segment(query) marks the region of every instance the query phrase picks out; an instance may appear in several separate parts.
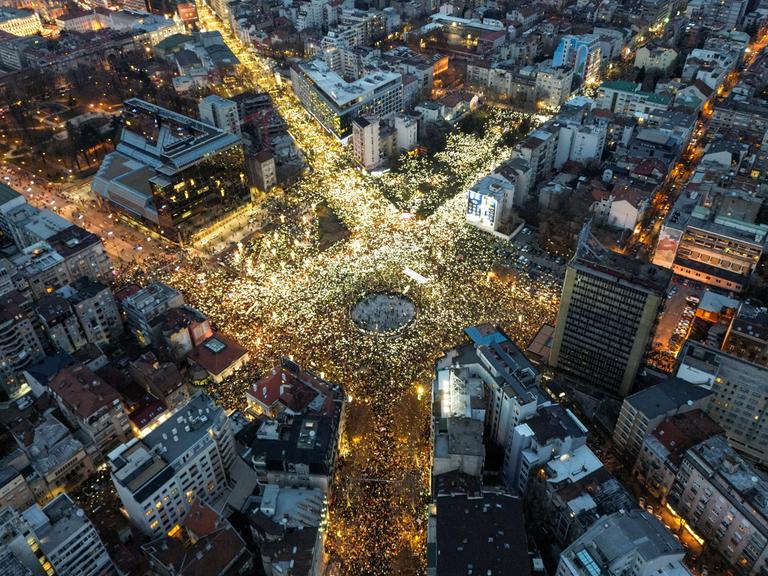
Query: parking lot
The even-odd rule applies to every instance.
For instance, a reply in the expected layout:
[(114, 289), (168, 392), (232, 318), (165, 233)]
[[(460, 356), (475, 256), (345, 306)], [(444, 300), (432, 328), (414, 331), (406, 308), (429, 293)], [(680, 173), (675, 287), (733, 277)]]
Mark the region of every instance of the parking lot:
[(530, 227), (526, 226), (519, 231), (508, 243), (502, 245), (503, 255), (507, 267), (528, 275), (530, 279), (555, 282), (561, 282), (565, 272), (567, 261), (564, 257), (549, 253), (539, 247), (537, 242), (536, 231)]
[(654, 346), (675, 353), (679, 350), (687, 335), (693, 322), (696, 306), (704, 291), (704, 286), (699, 283), (695, 283), (677, 276), (673, 276), (668, 298), (658, 324), (654, 337)]

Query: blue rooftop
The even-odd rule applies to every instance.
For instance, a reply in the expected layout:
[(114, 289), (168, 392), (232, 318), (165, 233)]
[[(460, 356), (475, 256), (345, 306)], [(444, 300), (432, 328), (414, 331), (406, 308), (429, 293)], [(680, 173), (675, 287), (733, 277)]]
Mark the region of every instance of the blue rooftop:
[(507, 336), (497, 328), (490, 324), (481, 324), (479, 325), (465, 328), (464, 332), (473, 342), (477, 346), (489, 346), (502, 343), (508, 340)]

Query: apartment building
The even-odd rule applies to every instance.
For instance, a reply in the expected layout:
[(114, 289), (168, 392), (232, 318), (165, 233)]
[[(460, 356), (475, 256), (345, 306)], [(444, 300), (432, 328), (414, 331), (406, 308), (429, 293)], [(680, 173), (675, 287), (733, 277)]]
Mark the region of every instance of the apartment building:
[(632, 116), (644, 117), (654, 112), (667, 111), (673, 102), (670, 97), (642, 91), (640, 84), (619, 80), (615, 80), (602, 83), (598, 90), (596, 101), (596, 108), (608, 110), (617, 114)]
[(718, 551), (738, 574), (751, 575), (761, 574), (767, 569), (768, 557), (768, 479), (734, 451), (723, 436), (714, 436), (687, 450), (667, 499), (673, 508), (709, 546)]
[(42, 33), (42, 24), (39, 16), (36, 11), (17, 9), (9, 6), (5, 6), (0, 9), (0, 31), (6, 32), (18, 37), (30, 36)]
[(723, 428), (729, 443), (746, 457), (762, 465), (768, 464), (768, 394), (766, 394), (766, 382), (768, 382), (768, 367), (755, 364), (719, 350), (688, 340), (678, 355), (677, 377), (692, 383), (712, 387), (712, 397), (707, 412), (709, 416)]
[(378, 117), (369, 116), (367, 117), (359, 117), (352, 121), (352, 144), (353, 156), (357, 163), (367, 170), (372, 170), (381, 164), (380, 137), (380, 122)]
[(570, 98), (573, 79), (573, 70), (568, 68), (557, 68), (546, 66), (542, 66), (537, 69), (535, 80), (535, 87), (537, 104), (553, 109), (557, 109)]
[(679, 470), (680, 465), (685, 454), (689, 449), (711, 437), (722, 433), (722, 428), (700, 409), (666, 417), (654, 431), (646, 436), (637, 457), (632, 473), (646, 488), (653, 496), (665, 503)]
[(88, 438), (102, 455), (124, 442), (130, 437), (130, 426), (122, 398), (116, 390), (83, 364), (77, 364), (59, 371), (49, 382), (49, 388), (55, 400), (71, 424), (78, 427)]
[(508, 490), (518, 494), (525, 494), (530, 476), (536, 469), (544, 465), (549, 461), (569, 453), (586, 444), (587, 429), (571, 411), (558, 404), (541, 407), (536, 415), (525, 422), (515, 427), (512, 437), (505, 450), (503, 470), (504, 482)]
[(0, 378), (4, 381), (14, 378), (15, 374), (45, 357), (43, 346), (32, 321), (31, 305), (30, 300), (14, 290), (0, 296)]
[(72, 576), (116, 576), (118, 573), (93, 525), (80, 508), (76, 506), (67, 494), (62, 493), (42, 508), (36, 505), (20, 513), (10, 508), (0, 509), (0, 547), (8, 551), (28, 572), (36, 575), (57, 574)]
[(553, 56), (553, 67), (558, 68), (564, 67), (572, 69), (575, 76), (579, 78), (581, 83), (592, 84), (599, 82), (601, 76), (602, 50), (600, 43), (600, 37), (594, 34), (587, 34), (583, 35), (566, 35), (561, 38)]
[(155, 282), (140, 289), (122, 300), (121, 305), (131, 332), (135, 335), (140, 344), (145, 345), (156, 342), (159, 329), (152, 321), (163, 313), (171, 309), (180, 307), (185, 304), (184, 297), (180, 292), (161, 282)]
[(465, 216), (467, 222), (483, 230), (491, 232), (500, 232), (503, 225), (508, 223), (515, 200), (516, 192), (516, 186), (500, 174), (494, 173), (479, 179), (467, 192), (467, 205)]
[(666, 417), (699, 409), (705, 411), (713, 393), (705, 387), (693, 385), (683, 379), (671, 378), (665, 381), (630, 395), (623, 400), (621, 409), (613, 435), (614, 448), (629, 461), (633, 461), (637, 456), (647, 435), (653, 432)]
[[(465, 329), (465, 334), (471, 339), (469, 343), (447, 352), (444, 358), (438, 362), (437, 377), (437, 390), (447, 386), (449, 391), (480, 387), (479, 394), (486, 399), (485, 423), (492, 441), (501, 446), (506, 446), (515, 426), (534, 415), (538, 404), (545, 402), (539, 386), (540, 373), (527, 359), (522, 352), (498, 327), (488, 324), (483, 324)], [(444, 408), (448, 415), (455, 412), (451, 398)], [(464, 394), (458, 394), (455, 400), (464, 406)], [(470, 401), (470, 417), (478, 406)]]
[(681, 545), (658, 519), (642, 510), (635, 509), (627, 511), (621, 511), (601, 519), (561, 553), (556, 576), (619, 576), (630, 573), (636, 576), (685, 576), (691, 574), (683, 563), (685, 551)]
[(241, 135), (240, 118), (238, 112), (238, 106), (235, 101), (226, 99), (214, 94), (211, 94), (202, 99), (198, 104), (199, 115), (201, 120), (218, 128), (236, 135)]
[(209, 396), (199, 392), (169, 418), (141, 439), (135, 438), (113, 450), (108, 456), (114, 486), (131, 522), (146, 535), (157, 537), (168, 532), (183, 520), (196, 498), (211, 504), (228, 492), (229, 471), (236, 457), (231, 424), (223, 408), (217, 406)]

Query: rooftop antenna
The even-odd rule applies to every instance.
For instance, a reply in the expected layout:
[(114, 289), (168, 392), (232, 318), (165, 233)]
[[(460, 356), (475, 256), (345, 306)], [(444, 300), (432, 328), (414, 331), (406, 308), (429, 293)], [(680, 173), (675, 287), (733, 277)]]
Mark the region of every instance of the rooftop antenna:
[(602, 260), (608, 251), (591, 232), (592, 224), (592, 218), (586, 221), (580, 232), (575, 257), (582, 257), (590, 255), (597, 260)]

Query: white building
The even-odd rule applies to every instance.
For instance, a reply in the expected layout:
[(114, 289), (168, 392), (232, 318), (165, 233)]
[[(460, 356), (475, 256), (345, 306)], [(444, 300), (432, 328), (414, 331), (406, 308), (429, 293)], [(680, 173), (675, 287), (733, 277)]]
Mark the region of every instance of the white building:
[(108, 455), (114, 485), (131, 522), (147, 535), (156, 537), (166, 533), (182, 520), (195, 497), (211, 504), (224, 495), (228, 487), (228, 474), (235, 457), (234, 440), (230, 422), (224, 410), (215, 404), (210, 397), (200, 392), (191, 398), (189, 402), (142, 439), (133, 439), (119, 447)]
[(407, 152), (417, 147), (418, 143), (418, 118), (402, 114), (396, 114), (394, 117), (395, 141), (396, 148), (399, 153), (403, 152)]
[(359, 117), (354, 120), (352, 124), (352, 146), (354, 159), (364, 168), (369, 171), (374, 169), (381, 163), (380, 140), (379, 128), (380, 124), (379, 118), (372, 116)]
[(40, 18), (36, 12), (29, 10), (24, 10), (8, 7), (0, 7), (0, 30), (20, 37), (36, 35), (42, 32), (42, 26)]
[(688, 340), (678, 356), (678, 367), (676, 376), (692, 383), (711, 388), (713, 394), (707, 410), (708, 415), (724, 429), (729, 444), (752, 460), (764, 465), (768, 464), (768, 401), (765, 396), (766, 384), (768, 380), (768, 367), (752, 363), (722, 351)]
[(627, 573), (636, 576), (690, 576), (689, 572), (682, 562), (685, 554), (685, 550), (659, 520), (642, 510), (636, 509), (627, 512), (620, 511), (599, 520), (567, 548), (561, 554), (556, 576), (622, 576)]
[(557, 170), (568, 161), (578, 162), (584, 164), (592, 160), (600, 160), (602, 156), (606, 138), (606, 128), (601, 124), (582, 125), (575, 122), (566, 121), (553, 124), (559, 131), (553, 166)]
[(345, 140), (351, 135), (353, 118), (371, 114), (381, 118), (403, 111), (403, 85), (401, 73), (384, 70), (374, 70), (350, 83), (329, 67), (327, 63), (319, 59), (315, 59), (295, 64), (291, 68), (291, 79), (294, 92), (306, 110), (329, 132), (341, 140)]
[(533, 131), (524, 139), (518, 143), (515, 149), (515, 156), (524, 159), (529, 165), (531, 170), (530, 185), (532, 186), (537, 183), (553, 169), (553, 164), (557, 147), (557, 138), (559, 131), (546, 125)]
[(201, 120), (218, 128), (229, 132), (236, 135), (240, 135), (241, 131), (237, 105), (234, 101), (226, 99), (214, 94), (211, 94), (200, 101), (198, 105), (199, 113)]
[(663, 420), (652, 433), (646, 435), (632, 471), (633, 475), (644, 485), (648, 492), (664, 504), (673, 485), (684, 456), (689, 449), (705, 440), (722, 432), (721, 428), (701, 410), (695, 410), (671, 416)]
[[(487, 418), (483, 412), (491, 439), (500, 446), (505, 446), (511, 436), (515, 426), (535, 415), (537, 406), (542, 399), (538, 385), (539, 373), (525, 357), (520, 349), (515, 346), (500, 329), (489, 324), (483, 324), (465, 329), (465, 333), (470, 337), (471, 342), (450, 351), (438, 362), (437, 382), (448, 381), (467, 384), (457, 386), (459, 390), (469, 387), (481, 386), (487, 399)], [(480, 414), (470, 401), (468, 417), (476, 419)]]
[(553, 55), (553, 66), (557, 68), (566, 67), (572, 69), (575, 75), (581, 79), (582, 83), (593, 84), (600, 81), (602, 58), (602, 51), (600, 37), (594, 34), (586, 34), (584, 35), (566, 35), (562, 37)]
[(596, 101), (596, 108), (608, 110), (618, 114), (644, 117), (653, 112), (668, 110), (672, 101), (671, 97), (641, 91), (641, 85), (625, 81), (617, 80), (602, 83), (599, 89)]
[(644, 68), (648, 70), (653, 69), (665, 72), (671, 68), (679, 54), (674, 49), (663, 47), (643, 46), (636, 51), (634, 63), (634, 68)]
[(122, 301), (122, 308), (125, 314), (129, 328), (141, 343), (145, 344), (151, 342), (156, 331), (150, 322), (169, 309), (181, 307), (185, 304), (183, 295), (178, 291), (163, 283), (156, 282), (146, 286)]
[(53, 574), (71, 576), (98, 576), (117, 575), (116, 570), (96, 530), (83, 511), (75, 505), (66, 493), (62, 493), (42, 508), (36, 504), (20, 514), (11, 508), (0, 509), (0, 548), (9, 551), (22, 566), (37, 576), (44, 576)]
[(571, 411), (558, 404), (540, 408), (538, 414), (527, 421), (515, 427), (512, 437), (505, 450), (503, 474), (506, 487), (514, 493), (525, 494), (530, 473), (537, 467), (541, 466), (553, 459), (569, 453), (586, 443), (587, 430)]
[(541, 66), (536, 73), (535, 85), (537, 102), (540, 105), (553, 109), (557, 109), (570, 98), (573, 79), (573, 70), (569, 68), (555, 68), (548, 66)]
[(467, 191), (467, 206), (465, 214), (467, 222), (485, 231), (498, 232), (509, 217), (513, 204), (516, 187), (500, 174), (494, 173), (480, 179)]

